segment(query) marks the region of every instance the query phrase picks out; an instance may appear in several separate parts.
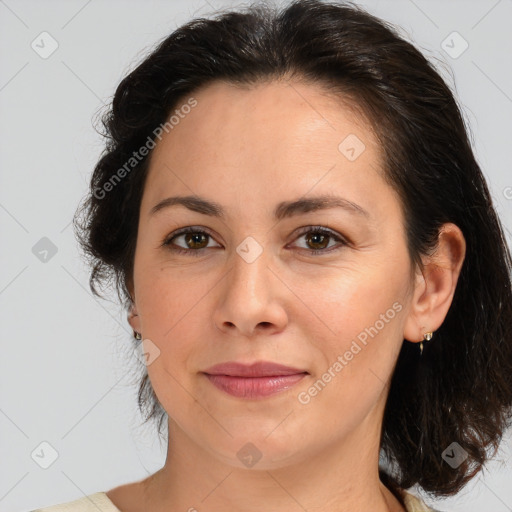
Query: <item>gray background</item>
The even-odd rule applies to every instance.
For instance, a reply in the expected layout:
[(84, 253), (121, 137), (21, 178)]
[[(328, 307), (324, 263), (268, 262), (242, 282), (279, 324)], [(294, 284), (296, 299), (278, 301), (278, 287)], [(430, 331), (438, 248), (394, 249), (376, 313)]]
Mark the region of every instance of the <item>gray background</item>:
[[(166, 456), (152, 427), (141, 427), (136, 405), (137, 360), (131, 351), (131, 331), (112, 294), (112, 302), (94, 299), (88, 290), (88, 269), (80, 257), (70, 222), (76, 207), (86, 191), (89, 175), (102, 149), (101, 140), (92, 127), (93, 116), (112, 94), (121, 78), (138, 63), (152, 45), (192, 16), (207, 15), (216, 9), (240, 4), (222, 0), (172, 1), (0, 1), (0, 37), (1, 59), (0, 92), (0, 224), (1, 228), (0, 275), (0, 307), (2, 336), (0, 426), (0, 512), (22, 511), (67, 501), (145, 477), (162, 466)], [(402, 27), (402, 34), (436, 62), (459, 99), (473, 137), (478, 159), (487, 177), (497, 208), (509, 235), (512, 224), (512, 175), (509, 165), (512, 128), (511, 0), (448, 1), (412, 0), (370, 1), (359, 2), (373, 13)], [(512, 434), (508, 432), (497, 457), (457, 496), (448, 500), (426, 501), (445, 511), (486, 512), (512, 511)], [(43, 470), (30, 455), (46, 441), (59, 453), (56, 462)], [(57, 50), (45, 60), (31, 46), (33, 41), (42, 48), (40, 33), (46, 30), (58, 44)], [(32, 251), (46, 236), (58, 251), (42, 260)], [(49, 38), (44, 41), (45, 52), (51, 49)], [(465, 39), (469, 46), (461, 55)]]

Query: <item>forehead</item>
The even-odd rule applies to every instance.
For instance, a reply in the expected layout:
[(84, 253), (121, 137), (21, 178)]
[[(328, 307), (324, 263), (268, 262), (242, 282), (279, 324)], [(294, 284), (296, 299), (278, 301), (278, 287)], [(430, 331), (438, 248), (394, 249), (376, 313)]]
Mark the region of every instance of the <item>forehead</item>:
[[(247, 138), (257, 141), (261, 139), (275, 142), (268, 149), (277, 147), (283, 150), (291, 139), (314, 135), (313, 131), (324, 130), (325, 147), (351, 131), (355, 131), (370, 144), (375, 143), (371, 127), (353, 101), (349, 101), (348, 97), (333, 93), (319, 83), (307, 83), (282, 79), (242, 86), (222, 81), (216, 81), (200, 88), (187, 97), (182, 97), (175, 106), (174, 112), (178, 113), (182, 109), (189, 111), (186, 115), (173, 116), (175, 124), (170, 131), (175, 135), (163, 134), (168, 143), (159, 145), (178, 148), (188, 136), (193, 136), (187, 141), (191, 144), (196, 140), (217, 145), (227, 140), (246, 140)], [(192, 110), (186, 106), (192, 96), (197, 105)], [(330, 137), (325, 137), (327, 129), (331, 131)], [(308, 145), (310, 150), (314, 149), (313, 145)], [(318, 146), (322, 140), (316, 140)], [(279, 138), (273, 137), (278, 132)], [(306, 147), (301, 148), (305, 153)]]
[[(326, 89), (316, 84), (307, 84), (282, 80), (243, 87), (223, 82), (214, 82), (181, 99), (174, 108), (173, 128), (163, 135), (153, 151), (146, 186), (147, 194), (154, 203), (172, 189), (188, 195), (214, 191), (217, 196), (240, 191), (240, 202), (246, 193), (278, 194), (282, 196), (303, 195), (313, 187), (323, 189), (314, 191), (323, 193), (344, 185), (348, 188), (357, 184), (360, 189), (385, 185), (377, 182), (381, 167), (381, 151), (370, 127), (360, 115), (337, 96), (327, 93)], [(179, 109), (191, 99), (197, 102), (193, 108)]]

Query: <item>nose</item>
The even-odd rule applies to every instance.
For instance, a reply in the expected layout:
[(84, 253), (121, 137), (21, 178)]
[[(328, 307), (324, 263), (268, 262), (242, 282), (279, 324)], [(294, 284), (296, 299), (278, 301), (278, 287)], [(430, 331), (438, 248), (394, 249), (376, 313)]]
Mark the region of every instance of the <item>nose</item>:
[(268, 253), (264, 250), (254, 261), (247, 260), (234, 251), (232, 259), (233, 263), (221, 283), (219, 283), (217, 300), (213, 316), (213, 320), (217, 328), (224, 333), (239, 337), (252, 338), (260, 334), (270, 335), (280, 332), (284, 329), (288, 321), (284, 304), (287, 288), (272, 268)]

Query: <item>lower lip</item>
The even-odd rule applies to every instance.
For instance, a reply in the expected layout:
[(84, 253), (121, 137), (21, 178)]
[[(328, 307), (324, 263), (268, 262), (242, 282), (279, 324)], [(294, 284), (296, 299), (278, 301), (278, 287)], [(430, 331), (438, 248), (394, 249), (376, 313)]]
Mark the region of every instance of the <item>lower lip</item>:
[(205, 374), (212, 384), (221, 390), (233, 396), (248, 399), (252, 399), (263, 398), (283, 391), (293, 386), (305, 377), (308, 373), (300, 373), (300, 374), (260, 377), (241, 377), (221, 375), (215, 375)]

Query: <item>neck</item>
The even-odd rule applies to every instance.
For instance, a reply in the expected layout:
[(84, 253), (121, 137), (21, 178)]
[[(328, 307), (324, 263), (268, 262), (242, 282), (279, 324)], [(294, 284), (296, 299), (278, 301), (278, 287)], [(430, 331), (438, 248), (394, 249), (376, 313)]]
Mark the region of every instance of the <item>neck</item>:
[(372, 512), (404, 512), (404, 508), (391, 491), (380, 481), (378, 464), (380, 424), (368, 417), (361, 427), (339, 442), (329, 445), (323, 452), (304, 455), (304, 460), (290, 465), (268, 469), (257, 469), (257, 464), (250, 469), (236, 467), (223, 462), (190, 439), (184, 431), (170, 419), (168, 451), (165, 466), (143, 483), (145, 508), (155, 512), (176, 510), (257, 512), (267, 510), (288, 512), (292, 510), (314, 512), (351, 512), (372, 510)]

